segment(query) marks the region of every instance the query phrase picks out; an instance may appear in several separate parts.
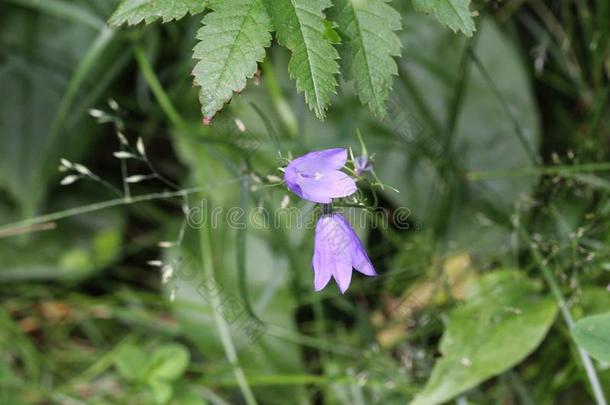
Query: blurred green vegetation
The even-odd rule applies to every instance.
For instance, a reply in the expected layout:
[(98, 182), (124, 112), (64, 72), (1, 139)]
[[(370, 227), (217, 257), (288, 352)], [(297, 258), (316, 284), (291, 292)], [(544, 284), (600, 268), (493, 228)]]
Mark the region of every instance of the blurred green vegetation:
[[(283, 48), (271, 47), (260, 75), (207, 126), (202, 125), (197, 95), (190, 78), (194, 37), (201, 18), (188, 17), (176, 23), (112, 30), (104, 23), (117, 4), (99, 0), (4, 0), (0, 1), (0, 345), (0, 403), (131, 404), (321, 403), (362, 404), (444, 403), (563, 404), (594, 403), (596, 375), (607, 398), (610, 394), (610, 367), (595, 335), (571, 337), (572, 321), (610, 311), (610, 105), (610, 4), (606, 0), (475, 2), (477, 31), (471, 39), (455, 34), (403, 4), (393, 4), (403, 15), (402, 55), (385, 119), (377, 118), (361, 105), (349, 84), (342, 83), (324, 122), (319, 121), (296, 92), (286, 70), (289, 54)], [(220, 221), (217, 226), (185, 226), (183, 210), (195, 207), (240, 207), (247, 212), (278, 212), (288, 191), (283, 186), (270, 186), (285, 158), (321, 148), (347, 146), (359, 151), (359, 129), (381, 180), (400, 191), (383, 190), (378, 203), (392, 214), (407, 207), (403, 225), (383, 229), (364, 224), (358, 228), (380, 277), (356, 277), (345, 296), (332, 285), (314, 294), (311, 267), (313, 231), (285, 224), (269, 230), (257, 226), (255, 215), (237, 219), (245, 228)], [(95, 175), (61, 187), (60, 158), (80, 163)], [(127, 185), (133, 199), (124, 197), (123, 169), (130, 175), (154, 173), (155, 177)], [(138, 139), (142, 138), (146, 159), (116, 159), (115, 151), (139, 154)], [(291, 197), (288, 204), (314, 216), (315, 208)], [(174, 269), (168, 283), (161, 282), (168, 265)], [(596, 357), (590, 361), (576, 341)]]

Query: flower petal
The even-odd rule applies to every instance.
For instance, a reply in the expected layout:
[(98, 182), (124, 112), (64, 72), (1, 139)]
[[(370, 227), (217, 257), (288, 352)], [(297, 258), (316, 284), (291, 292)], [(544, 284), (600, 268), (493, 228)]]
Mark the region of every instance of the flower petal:
[(376, 276), (377, 274), (369, 258), (360, 241), (353, 249), (351, 253), (351, 262), (354, 269), (365, 275), (370, 276)]
[(354, 193), (357, 189), (355, 181), (346, 174), (337, 170), (330, 170), (332, 171), (318, 172), (314, 177), (300, 178), (297, 181), (302, 198), (319, 203), (330, 203), (333, 198), (339, 198), (348, 196)]
[(352, 269), (351, 262), (347, 261), (344, 266), (336, 267), (333, 272), (333, 276), (337, 283), (342, 294), (344, 294), (348, 288), (350, 284), (352, 275)]
[(363, 245), (358, 236), (345, 218), (339, 214), (335, 214), (336, 220), (345, 231), (351, 241), (350, 248), (351, 265), (359, 272), (368, 276), (376, 276), (377, 274), (365, 250)]
[(298, 182), (298, 174), (294, 166), (290, 165), (286, 167), (284, 174), (284, 179), (287, 185), (290, 190), (301, 198), (304, 198), (302, 190)]
[(324, 261), (323, 257), (325, 257), (326, 253), (324, 253), (318, 248), (314, 248), (314, 253), (312, 261), (312, 264), (314, 272), (314, 290), (319, 291), (325, 287), (328, 283), (332, 275), (332, 271), (329, 267), (324, 265)]
[(295, 167), (297, 171), (307, 173), (313, 173), (317, 171), (338, 170), (342, 168), (347, 163), (347, 149), (343, 148), (334, 148), (318, 151), (313, 151), (293, 160), (289, 165), (291, 165)]
[(355, 157), (353, 161), (356, 173), (360, 175), (366, 172), (372, 171), (372, 166), (369, 160), (368, 156), (361, 156), (359, 157)]
[(312, 263), (315, 274), (314, 279), (314, 287), (317, 292), (324, 287), (328, 282), (331, 275), (334, 277), (342, 293), (346, 291), (351, 280), (352, 267), (349, 247), (352, 243), (348, 235), (343, 228), (336, 220), (335, 215), (327, 215), (320, 218), (316, 226), (314, 246), (314, 255)]
[(312, 264), (314, 272), (314, 287), (317, 292), (327, 285), (331, 276), (335, 279), (341, 292), (345, 293), (350, 284), (352, 276), (352, 268), (368, 276), (373, 276), (377, 274), (360, 240), (348, 222), (341, 214), (335, 213), (320, 217), (316, 226)]

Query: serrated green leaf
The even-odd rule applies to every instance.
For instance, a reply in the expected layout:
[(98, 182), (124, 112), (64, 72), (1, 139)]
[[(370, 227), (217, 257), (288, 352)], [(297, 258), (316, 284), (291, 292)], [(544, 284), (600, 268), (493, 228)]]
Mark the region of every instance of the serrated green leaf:
[(135, 25), (143, 21), (147, 24), (155, 21), (161, 19), (163, 23), (183, 18), (187, 13), (192, 15), (202, 13), (206, 7), (207, 0), (124, 0), (115, 11), (108, 21), (109, 25), (115, 27), (119, 26), (124, 23), (131, 25)]
[(610, 312), (603, 314), (586, 317), (580, 320), (576, 323), (572, 331), (573, 337), (577, 344), (589, 353), (593, 357), (601, 361), (610, 362)]
[(271, 15), (277, 34), (278, 41), (293, 53), (288, 67), (291, 77), (296, 80), (297, 92), (305, 92), (305, 98), (307, 103), (320, 119), (325, 118), (325, 111), (335, 90), (337, 84), (335, 76), (339, 71), (338, 61), (339, 55), (329, 39), (334, 36), (327, 31), (332, 29), (325, 24), (324, 10), (332, 5), (328, 0), (267, 0), (266, 3)]
[(414, 8), (418, 11), (431, 14), (442, 24), (447, 26), (455, 32), (461, 31), (470, 38), (476, 29), (471, 13), (469, 9), (470, 0), (413, 0)]
[(413, 401), (412, 405), (433, 405), (443, 403), (489, 378), (499, 374), (519, 363), (538, 346), (547, 333), (557, 313), (557, 305), (552, 298), (543, 296), (538, 293), (539, 285), (516, 270), (501, 270), (483, 276), (470, 295), (464, 305), (454, 310), (450, 316), (449, 323), (440, 343), (441, 358), (435, 364), (431, 376), (424, 389)]
[(209, 5), (214, 11), (205, 16), (203, 20), (204, 26), (198, 31), (197, 38), (200, 42), (194, 47), (194, 58), (200, 60), (194, 68), (193, 73), (197, 85), (201, 86), (200, 97), (204, 119), (209, 120), (230, 100), (234, 92), (240, 92), (246, 85), (246, 80), (254, 75), (258, 68), (257, 63), (263, 61), (265, 54), (265, 48), (269, 46), (271, 41), (271, 21), (262, 0), (235, 0), (233, 1), (214, 1)]
[(379, 117), (383, 117), (385, 113), (385, 103), (392, 85), (392, 76), (397, 74), (397, 66), (393, 56), (400, 56), (401, 43), (394, 31), (401, 30), (401, 16), (384, 0), (337, 0), (335, 9), (335, 18), (344, 41), (341, 54), (343, 71), (348, 73), (348, 77), (354, 81), (355, 90), (363, 104), (368, 104), (370, 109)]

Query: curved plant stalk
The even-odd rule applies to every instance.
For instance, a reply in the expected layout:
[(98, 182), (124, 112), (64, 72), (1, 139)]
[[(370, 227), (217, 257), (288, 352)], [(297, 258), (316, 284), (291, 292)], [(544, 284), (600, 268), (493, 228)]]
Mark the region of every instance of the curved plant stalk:
[[(232, 367), (236, 379), (245, 401), (249, 405), (255, 405), (257, 402), (249, 386), (244, 372), (239, 364), (236, 350), (231, 335), (228, 324), (218, 311), (213, 310), (213, 315), (227, 360)], [(214, 263), (212, 252), (211, 240), (212, 236), (210, 227), (202, 226), (199, 231), (200, 239), (200, 249), (202, 270), (205, 276), (215, 278)], [(220, 297), (217, 295), (211, 294), (209, 298), (213, 307), (217, 308), (221, 306)]]
[[(522, 237), (527, 241), (534, 259), (542, 272), (542, 274), (557, 302), (563, 318), (570, 332), (575, 325), (567, 303), (564, 298), (558, 283), (553, 273), (540, 253), (533, 245), (525, 231), (521, 228)], [(577, 347), (578, 352), (581, 359), (595, 398), (597, 405), (608, 405), (597, 373), (590, 357), (582, 348)]]

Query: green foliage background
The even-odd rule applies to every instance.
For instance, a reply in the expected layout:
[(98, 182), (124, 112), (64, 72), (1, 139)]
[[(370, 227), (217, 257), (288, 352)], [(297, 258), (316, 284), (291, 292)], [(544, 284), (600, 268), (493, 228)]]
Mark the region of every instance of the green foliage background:
[[(0, 1), (0, 239), (0, 403), (336, 404), (471, 403), (550, 404), (603, 403), (610, 393), (608, 314), (610, 307), (609, 91), (610, 77), (610, 4), (606, 1), (470, 2), (466, 0), (415, 0), (408, 2), (377, 0), (125, 0), (119, 3), (99, 0), (4, 0)], [(314, 294), (310, 268), (314, 231), (285, 222), (264, 228), (253, 214), (210, 226), (213, 208), (275, 213), (296, 208), (310, 216), (316, 208), (291, 196), (276, 181), (286, 157), (328, 147), (351, 147), (358, 156), (360, 132), (380, 180), (400, 191), (378, 190), (378, 205), (402, 220), (377, 229), (370, 222), (354, 223), (380, 275), (375, 278), (356, 277), (345, 296), (334, 285)], [(206, 226), (184, 225), (185, 208), (196, 222), (206, 220)], [(374, 193), (365, 187), (361, 198), (371, 205)], [(261, 327), (260, 337), (252, 340), (251, 325)]]

